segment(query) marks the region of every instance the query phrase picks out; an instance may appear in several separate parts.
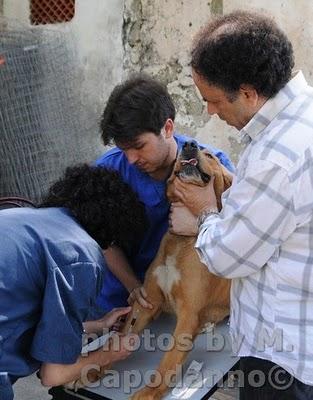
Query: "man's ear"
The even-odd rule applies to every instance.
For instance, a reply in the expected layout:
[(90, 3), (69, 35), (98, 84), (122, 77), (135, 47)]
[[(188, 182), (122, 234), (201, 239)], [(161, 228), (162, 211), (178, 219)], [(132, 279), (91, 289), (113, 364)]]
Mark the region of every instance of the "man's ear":
[(242, 84), (239, 89), (239, 92), (242, 97), (246, 103), (250, 105), (250, 107), (251, 107), (255, 108), (257, 105), (259, 101), (259, 95), (255, 88), (251, 85), (247, 84)]
[(167, 139), (172, 137), (174, 133), (174, 123), (172, 119), (168, 118), (165, 123), (163, 129), (161, 130), (161, 134)]

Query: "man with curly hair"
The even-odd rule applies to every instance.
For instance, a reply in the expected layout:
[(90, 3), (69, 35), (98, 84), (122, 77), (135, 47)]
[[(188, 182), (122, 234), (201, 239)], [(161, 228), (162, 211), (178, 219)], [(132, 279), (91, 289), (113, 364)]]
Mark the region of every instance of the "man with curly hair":
[[(105, 282), (98, 301), (103, 310), (109, 310), (117, 306), (123, 306), (136, 298), (144, 307), (149, 307), (147, 296), (142, 286), (142, 282), (147, 269), (157, 252), (162, 238), (168, 228), (169, 204), (165, 195), (166, 181), (170, 175), (178, 152), (189, 138), (175, 132), (174, 124), (175, 116), (175, 107), (166, 87), (159, 82), (144, 74), (136, 75), (115, 87), (109, 98), (103, 113), (101, 123), (102, 140), (105, 145), (113, 143), (118, 146), (106, 153), (96, 161), (96, 165), (107, 167), (118, 171), (137, 194), (145, 206), (149, 224), (145, 237), (137, 246), (127, 252), (115, 245), (110, 247), (105, 253), (108, 269)], [(233, 171), (233, 165), (225, 153), (209, 146), (205, 146), (220, 159), (229, 170)]]
[(207, 105), (209, 115), (216, 114), (228, 124), (238, 128), (246, 146), (239, 161), (232, 187), (224, 194), (222, 211), (218, 213), (212, 182), (207, 188), (195, 188), (186, 192), (182, 181), (177, 184), (177, 194), (191, 212), (187, 216), (181, 207), (174, 207), (171, 217), (174, 232), (182, 234), (198, 234), (196, 246), (200, 259), (211, 272), (232, 280), (230, 329), (235, 351), (241, 357), (240, 364), (244, 379), (240, 392), (240, 399), (313, 399), (313, 337), (312, 333), (313, 309), (313, 247), (312, 243), (313, 213), (313, 91), (300, 71), (292, 72), (294, 62), (292, 46), (287, 37), (272, 19), (257, 13), (238, 11), (212, 20), (198, 35), (193, 46), (191, 63), (194, 81)]
[(105, 366), (130, 355), (132, 335), (119, 337), (119, 347), (110, 348), (106, 351), (100, 350), (81, 356), (82, 332), (103, 334), (103, 329), (112, 327), (120, 316), (125, 315), (130, 311), (130, 307), (114, 310), (97, 321), (86, 321), (91, 306), (95, 301), (103, 282), (104, 264), (102, 249), (106, 248), (114, 241), (120, 246), (131, 246), (135, 237), (142, 235), (145, 228), (145, 214), (144, 207), (129, 186), (122, 181), (117, 173), (103, 168), (84, 165), (67, 169), (64, 177), (52, 186), (48, 195), (39, 208), (17, 208), (0, 211), (0, 227), (1, 231), (0, 256), (0, 400), (13, 400), (12, 384), (20, 377), (29, 375), (39, 369), (42, 383), (48, 386), (55, 386), (80, 378), (81, 371), (91, 365)]

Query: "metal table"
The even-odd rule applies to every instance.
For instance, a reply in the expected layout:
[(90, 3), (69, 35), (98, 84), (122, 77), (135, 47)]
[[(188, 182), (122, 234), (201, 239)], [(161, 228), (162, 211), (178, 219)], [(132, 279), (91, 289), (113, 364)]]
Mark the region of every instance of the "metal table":
[[(49, 393), (53, 396), (53, 400), (72, 400), (76, 399), (93, 400), (127, 400), (133, 392), (144, 386), (144, 381), (148, 381), (148, 376), (158, 365), (164, 353), (163, 348), (163, 340), (166, 334), (174, 332), (175, 322), (175, 317), (170, 315), (163, 314), (155, 321), (150, 324), (149, 327), (151, 334), (155, 336), (155, 340), (149, 342), (153, 347), (156, 343), (156, 351), (146, 351), (143, 345), (128, 358), (114, 365), (114, 375), (110, 375), (99, 382), (97, 387), (90, 387), (82, 389), (76, 392), (62, 387), (50, 388)], [(193, 360), (203, 363), (199, 378), (184, 393), (179, 396), (174, 396), (172, 392), (173, 388), (170, 389), (164, 400), (204, 400), (209, 398), (220, 386), (221, 382), (228, 378), (229, 372), (237, 369), (238, 358), (232, 355), (229, 335), (227, 321), (221, 323), (211, 332), (198, 335), (184, 365), (183, 375)], [(139, 371), (145, 379), (138, 385), (132, 388), (128, 381), (130, 374), (134, 373), (138, 375)]]

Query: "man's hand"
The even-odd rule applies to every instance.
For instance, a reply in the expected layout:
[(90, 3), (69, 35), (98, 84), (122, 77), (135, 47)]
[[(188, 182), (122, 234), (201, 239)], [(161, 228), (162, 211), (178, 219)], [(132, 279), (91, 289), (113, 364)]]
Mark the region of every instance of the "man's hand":
[(153, 309), (151, 308), (153, 308), (152, 304), (147, 301), (148, 296), (143, 286), (140, 286), (135, 288), (131, 291), (127, 301), (131, 305), (137, 300), (139, 304), (145, 308)]
[(109, 339), (108, 348), (108, 353), (104, 352), (104, 357), (107, 357), (110, 364), (124, 359), (128, 357), (136, 348), (136, 343), (140, 340), (138, 335), (132, 333), (125, 335), (121, 335), (116, 333)]
[(83, 323), (84, 329), (87, 334), (92, 333), (101, 333), (104, 331), (103, 330), (112, 328), (114, 326), (115, 330), (119, 329), (120, 325), (119, 319), (124, 316), (125, 316), (131, 311), (131, 307), (123, 307), (121, 308), (116, 308), (112, 310), (106, 314), (101, 318), (97, 320), (91, 321), (87, 321)]
[(199, 216), (205, 209), (217, 207), (217, 202), (215, 193), (214, 188), (214, 175), (210, 180), (209, 184), (203, 187), (188, 184), (178, 179), (174, 180), (175, 194), (177, 197), (195, 216)]
[(178, 235), (187, 236), (197, 236), (198, 233), (197, 218), (184, 204), (179, 202), (176, 202), (171, 204), (169, 219), (169, 228), (170, 232)]

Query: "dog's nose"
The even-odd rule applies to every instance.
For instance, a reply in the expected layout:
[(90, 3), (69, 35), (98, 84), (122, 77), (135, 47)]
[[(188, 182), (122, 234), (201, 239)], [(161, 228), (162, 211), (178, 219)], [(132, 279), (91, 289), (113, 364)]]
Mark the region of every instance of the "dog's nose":
[(192, 141), (188, 141), (184, 143), (183, 148), (184, 150), (188, 150), (197, 149), (198, 147), (197, 142), (194, 140), (190, 140)]

